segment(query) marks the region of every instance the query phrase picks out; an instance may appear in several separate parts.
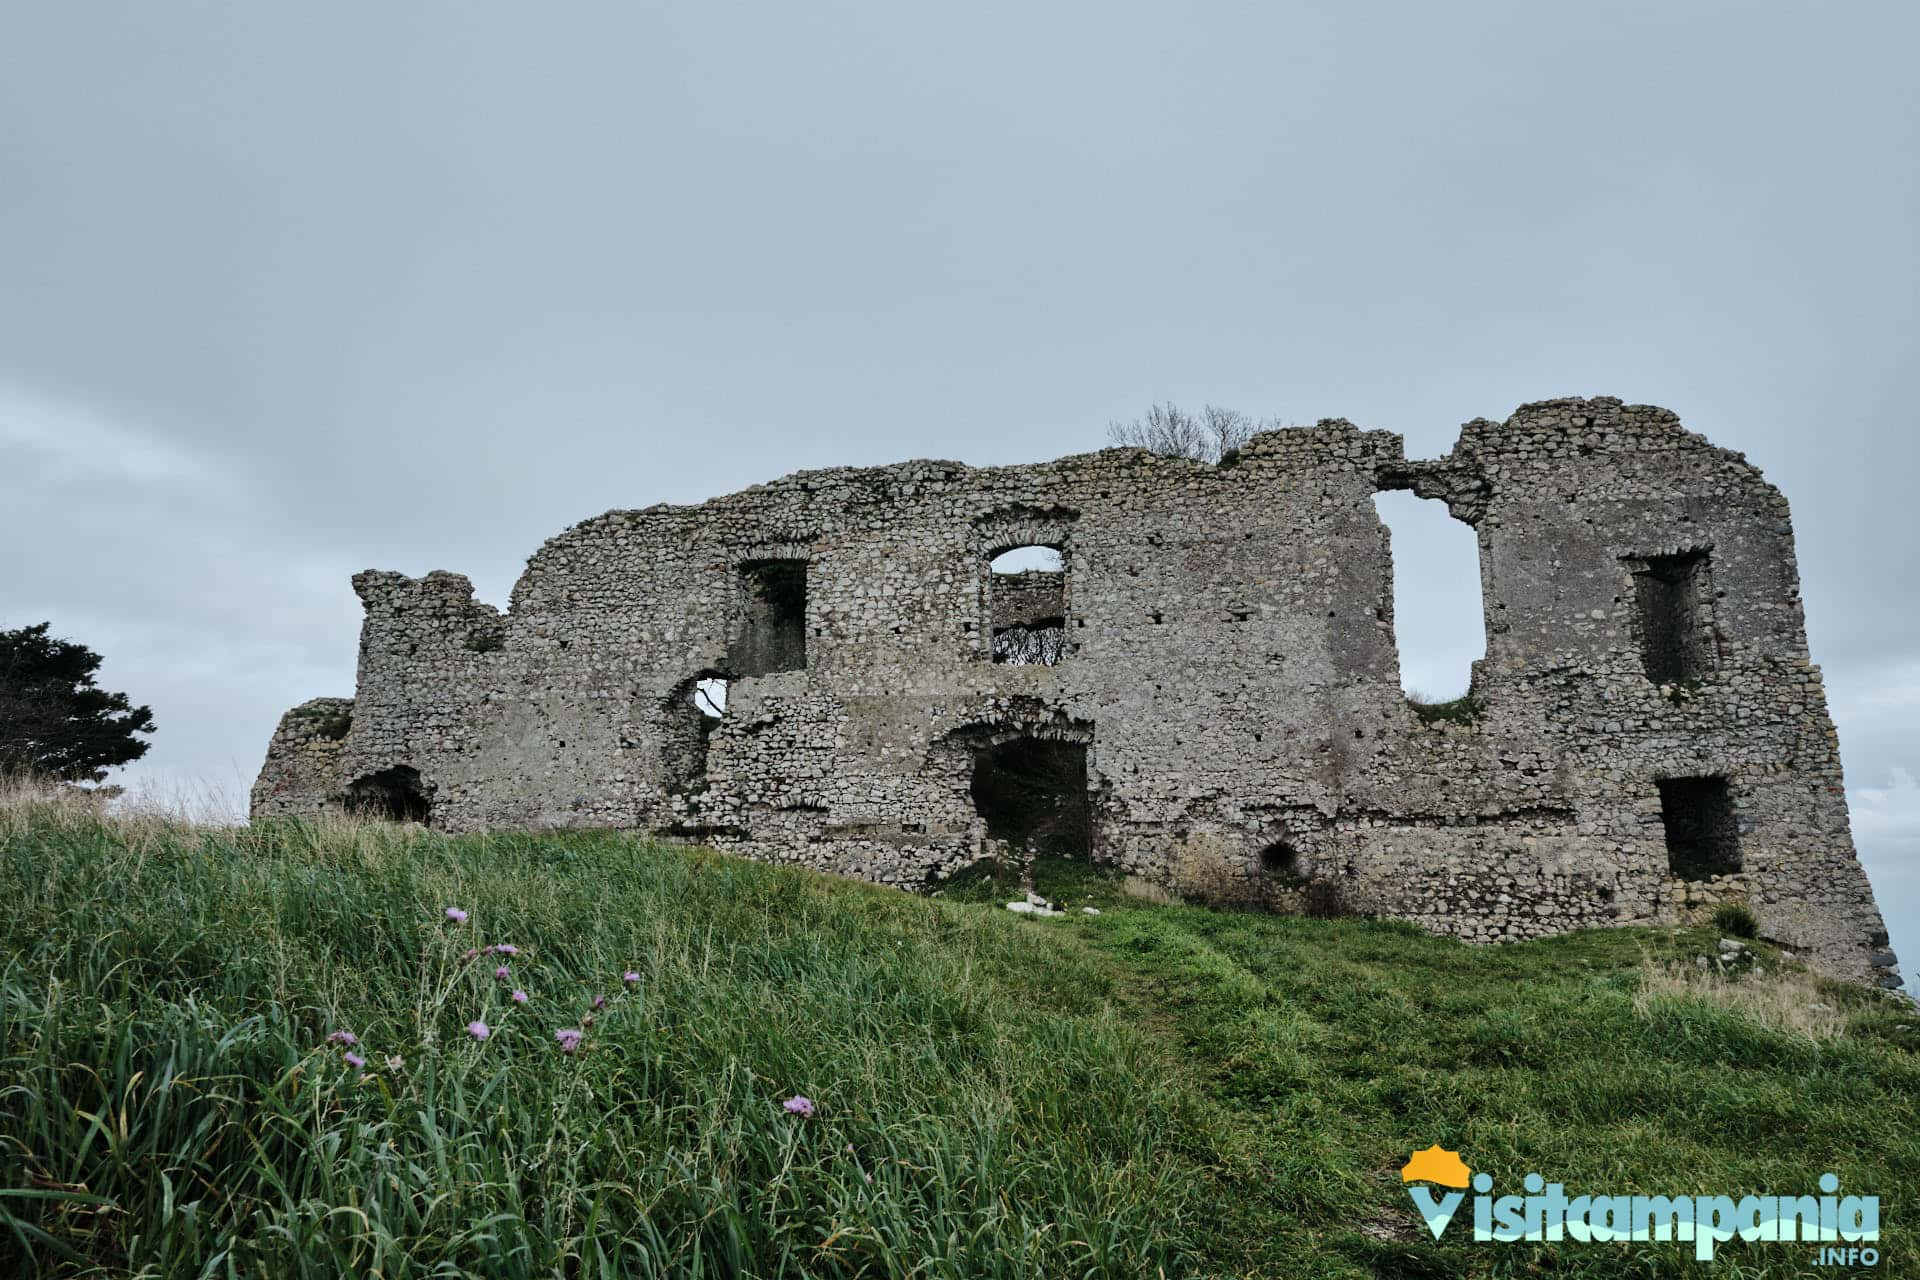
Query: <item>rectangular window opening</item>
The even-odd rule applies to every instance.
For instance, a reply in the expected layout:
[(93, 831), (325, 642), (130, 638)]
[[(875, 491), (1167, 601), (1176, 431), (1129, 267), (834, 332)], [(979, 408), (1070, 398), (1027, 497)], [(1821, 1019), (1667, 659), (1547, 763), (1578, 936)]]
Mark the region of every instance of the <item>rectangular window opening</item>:
[(1648, 558), (1643, 569), (1633, 573), (1646, 674), (1657, 683), (1697, 680), (1711, 673), (1715, 666), (1709, 606), (1708, 554), (1705, 550)]
[(796, 559), (747, 561), (739, 566), (744, 597), (744, 616), (739, 640), (734, 649), (731, 664), (736, 675), (745, 677), (806, 668), (807, 561)]
[(1723, 777), (1682, 777), (1657, 781), (1670, 870), (1675, 877), (1695, 881), (1742, 870), (1738, 821), (1728, 780)]

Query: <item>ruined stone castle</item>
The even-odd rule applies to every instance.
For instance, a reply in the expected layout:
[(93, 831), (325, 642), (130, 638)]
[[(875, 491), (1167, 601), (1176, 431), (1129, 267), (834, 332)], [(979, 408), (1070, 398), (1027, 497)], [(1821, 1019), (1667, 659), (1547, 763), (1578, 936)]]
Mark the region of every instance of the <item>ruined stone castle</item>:
[[(1852, 845), (1835, 733), (1805, 635), (1787, 501), (1741, 455), (1712, 446), (1663, 409), (1602, 398), (1527, 404), (1504, 423), (1475, 419), (1444, 458), (1408, 461), (1399, 435), (1335, 421), (1262, 433), (1218, 466), (1120, 448), (1033, 465), (975, 468), (941, 460), (805, 472), (698, 505), (611, 512), (562, 532), (533, 555), (505, 614), (474, 600), (466, 577), (365, 571), (353, 579), (365, 609), (355, 698), (306, 702), (282, 719), (251, 799), (256, 819), (358, 808), (448, 829), (620, 827), (917, 889), (986, 858), (1042, 847), (1119, 868), (1181, 894), (1391, 916), (1475, 941), (1515, 940), (1600, 924), (1693, 921), (1727, 899), (1749, 903), (1763, 932), (1837, 975), (1898, 985), (1882, 920)], [(1467, 699), (1440, 709), (1411, 706), (1400, 686), (1389, 539), (1372, 499), (1382, 489), (1440, 499), (1478, 534), (1487, 648)], [(1019, 573), (995, 570), (1020, 548), (1036, 548)]]

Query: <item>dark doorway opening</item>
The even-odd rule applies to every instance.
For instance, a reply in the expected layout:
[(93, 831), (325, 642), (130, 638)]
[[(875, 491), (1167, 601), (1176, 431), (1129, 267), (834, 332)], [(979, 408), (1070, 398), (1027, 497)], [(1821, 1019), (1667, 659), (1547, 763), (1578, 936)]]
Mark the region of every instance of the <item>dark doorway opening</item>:
[(413, 822), (430, 826), (431, 805), (419, 773), (409, 766), (395, 766), (358, 779), (346, 788), (346, 801), (349, 812), (363, 816), (398, 822)]
[(807, 561), (798, 559), (769, 559), (744, 562), (740, 567), (745, 603), (741, 634), (730, 663), (740, 676), (755, 676), (806, 668)]
[(1742, 866), (1737, 818), (1729, 784), (1725, 777), (1681, 777), (1657, 781), (1671, 874), (1686, 880), (1699, 880), (1740, 871)]
[(1092, 825), (1087, 783), (1087, 750), (1085, 742), (1019, 737), (981, 749), (976, 755), (970, 792), (977, 812), (986, 820), (988, 836), (1031, 851), (1069, 857), (1089, 857), (1092, 850)]

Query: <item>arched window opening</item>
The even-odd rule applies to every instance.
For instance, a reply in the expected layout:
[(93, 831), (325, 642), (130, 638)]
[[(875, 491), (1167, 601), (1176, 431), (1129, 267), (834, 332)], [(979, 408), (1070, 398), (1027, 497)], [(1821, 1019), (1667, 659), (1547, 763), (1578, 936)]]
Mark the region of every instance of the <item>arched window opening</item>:
[(1031, 545), (1012, 548), (993, 558), (990, 565), (995, 574), (1019, 574), (1034, 572), (1058, 574), (1064, 572), (1064, 558), (1059, 548), (1045, 545)]
[(346, 788), (346, 805), (349, 812), (362, 816), (397, 822), (412, 822), (430, 826), (431, 804), (419, 773), (409, 766), (395, 766), (357, 779)]
[(1011, 548), (991, 558), (989, 575), (992, 659), (996, 663), (1012, 665), (1055, 665), (1065, 657), (1067, 648), (1066, 570), (1063, 553), (1059, 547), (1033, 544)]
[(1407, 490), (1376, 493), (1375, 506), (1390, 535), (1394, 634), (1403, 691), (1423, 721), (1472, 720), (1479, 709), (1471, 688), (1473, 663), (1485, 655), (1486, 643), (1477, 534), (1472, 527), (1450, 516), (1443, 501), (1422, 499)]

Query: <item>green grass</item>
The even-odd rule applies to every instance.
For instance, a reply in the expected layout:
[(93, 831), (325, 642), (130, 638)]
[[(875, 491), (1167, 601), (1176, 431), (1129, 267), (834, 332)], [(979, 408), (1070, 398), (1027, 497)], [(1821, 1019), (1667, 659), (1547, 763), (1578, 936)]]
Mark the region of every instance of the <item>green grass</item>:
[(1759, 922), (1751, 909), (1742, 902), (1728, 902), (1720, 905), (1711, 913), (1710, 922), (1722, 935), (1737, 939), (1755, 939), (1759, 933)]
[(1483, 704), (1474, 693), (1469, 692), (1453, 699), (1441, 701), (1429, 701), (1417, 696), (1409, 695), (1408, 704), (1423, 725), (1444, 724), (1470, 725), (1477, 723), (1485, 709)]
[[(201, 831), (16, 802), (0, 821), (0, 1275), (327, 1276), (1734, 1276), (1802, 1274), (1810, 1247), (1730, 1243), (1710, 1267), (1676, 1245), (1472, 1245), (1465, 1214), (1438, 1245), (1415, 1218), (1396, 1171), (1411, 1149), (1439, 1141), (1509, 1187), (1530, 1169), (1594, 1191), (1803, 1193), (1824, 1170), (1883, 1201), (1882, 1275), (1914, 1266), (1910, 1213), (1920, 1181), (1920, 1068), (1902, 1007), (1865, 992), (1831, 991), (1846, 1029), (1824, 1041), (1772, 1028), (1714, 999), (1641, 991), (1647, 960), (1711, 949), (1713, 934), (1616, 931), (1482, 950), (1384, 923), (1284, 919), (1133, 902), (1084, 865), (1041, 864), (1040, 891), (1103, 913), (1035, 921), (999, 909), (1010, 883), (976, 872), (929, 899), (609, 834), (445, 836), (363, 824)], [(576, 1056), (561, 1054), (552, 1031), (582, 1025), (593, 994), (609, 995)], [(519, 945), (508, 984), (465, 950), (497, 941)], [(365, 1080), (324, 1037), (351, 1028), (370, 1062)], [(810, 1119), (781, 1109), (794, 1093), (817, 1103)], [(476, 1016), (494, 1028), (484, 1043), (463, 1029)]]

